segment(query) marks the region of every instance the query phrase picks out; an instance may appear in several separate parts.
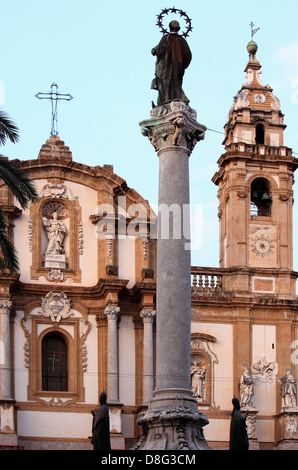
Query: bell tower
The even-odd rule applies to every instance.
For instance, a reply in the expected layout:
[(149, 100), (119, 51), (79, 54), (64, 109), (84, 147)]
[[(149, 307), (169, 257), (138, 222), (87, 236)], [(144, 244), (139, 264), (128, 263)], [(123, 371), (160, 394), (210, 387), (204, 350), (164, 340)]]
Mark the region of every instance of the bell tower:
[(220, 268), (242, 273), (242, 284), (233, 287), (244, 291), (258, 294), (270, 294), (288, 298), (295, 295), (295, 279), (292, 273), (292, 234), (293, 174), (297, 166), (298, 160), (292, 156), (292, 151), (284, 145), (284, 116), (281, 111), (279, 100), (274, 96), (272, 88), (268, 85), (263, 86), (260, 81), (261, 66), (256, 57), (258, 45), (252, 40), (247, 46), (249, 59), (245, 69), (246, 81), (234, 98), (225, 127), (225, 137), (223, 143), (226, 152), (218, 159), (219, 168), (212, 180), (218, 187), (220, 230)]

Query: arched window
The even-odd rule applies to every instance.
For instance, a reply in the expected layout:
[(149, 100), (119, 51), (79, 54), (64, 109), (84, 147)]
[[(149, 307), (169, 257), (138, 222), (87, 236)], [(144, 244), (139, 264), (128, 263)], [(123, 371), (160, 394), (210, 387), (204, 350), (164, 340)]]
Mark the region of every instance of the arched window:
[(68, 391), (67, 361), (67, 346), (62, 335), (57, 332), (48, 333), (42, 340), (42, 391)]
[(267, 181), (263, 178), (256, 178), (251, 185), (251, 216), (271, 216), (271, 209), (272, 201), (269, 190), (269, 185)]
[(257, 124), (256, 129), (256, 144), (264, 144), (265, 142), (265, 137), (264, 126), (261, 124)]

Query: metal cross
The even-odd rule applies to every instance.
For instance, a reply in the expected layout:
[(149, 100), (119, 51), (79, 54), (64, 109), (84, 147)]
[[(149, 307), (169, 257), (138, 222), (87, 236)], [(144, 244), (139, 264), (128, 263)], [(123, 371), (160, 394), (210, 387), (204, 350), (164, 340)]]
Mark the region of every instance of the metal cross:
[(55, 354), (54, 352), (53, 357), (48, 357), (48, 361), (52, 361), (53, 373), (55, 370), (55, 362), (58, 362), (59, 364), (60, 360), (58, 359), (56, 359)]
[(46, 99), (51, 100), (52, 110), (51, 132), (51, 135), (58, 135), (57, 124), (57, 104), (59, 100), (63, 100), (70, 101), (74, 97), (69, 94), (63, 94), (58, 92), (58, 86), (56, 83), (52, 83), (51, 87), (51, 91), (47, 93), (40, 93), (40, 92), (35, 95), (36, 98), (41, 99)]
[(253, 40), (253, 37), (260, 28), (253, 29), (254, 25), (255, 26), (253, 22), (250, 23), (251, 31), (251, 40)]

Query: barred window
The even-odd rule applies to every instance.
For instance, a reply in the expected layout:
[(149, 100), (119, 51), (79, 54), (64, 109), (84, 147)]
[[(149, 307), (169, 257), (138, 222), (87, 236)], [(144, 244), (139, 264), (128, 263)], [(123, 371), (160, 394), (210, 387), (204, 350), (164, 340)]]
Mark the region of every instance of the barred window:
[(42, 391), (68, 391), (67, 359), (67, 346), (62, 335), (56, 331), (52, 333), (48, 333), (42, 340)]

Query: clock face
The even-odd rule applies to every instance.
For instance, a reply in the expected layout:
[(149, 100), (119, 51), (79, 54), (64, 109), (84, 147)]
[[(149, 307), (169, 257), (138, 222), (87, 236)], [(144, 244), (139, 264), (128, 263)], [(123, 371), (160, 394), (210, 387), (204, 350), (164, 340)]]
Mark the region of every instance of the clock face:
[(274, 252), (275, 245), (274, 244), (274, 240), (270, 239), (270, 237), (263, 234), (260, 235), (255, 237), (252, 242), (251, 248), (253, 253), (258, 257), (263, 258), (268, 256)]

